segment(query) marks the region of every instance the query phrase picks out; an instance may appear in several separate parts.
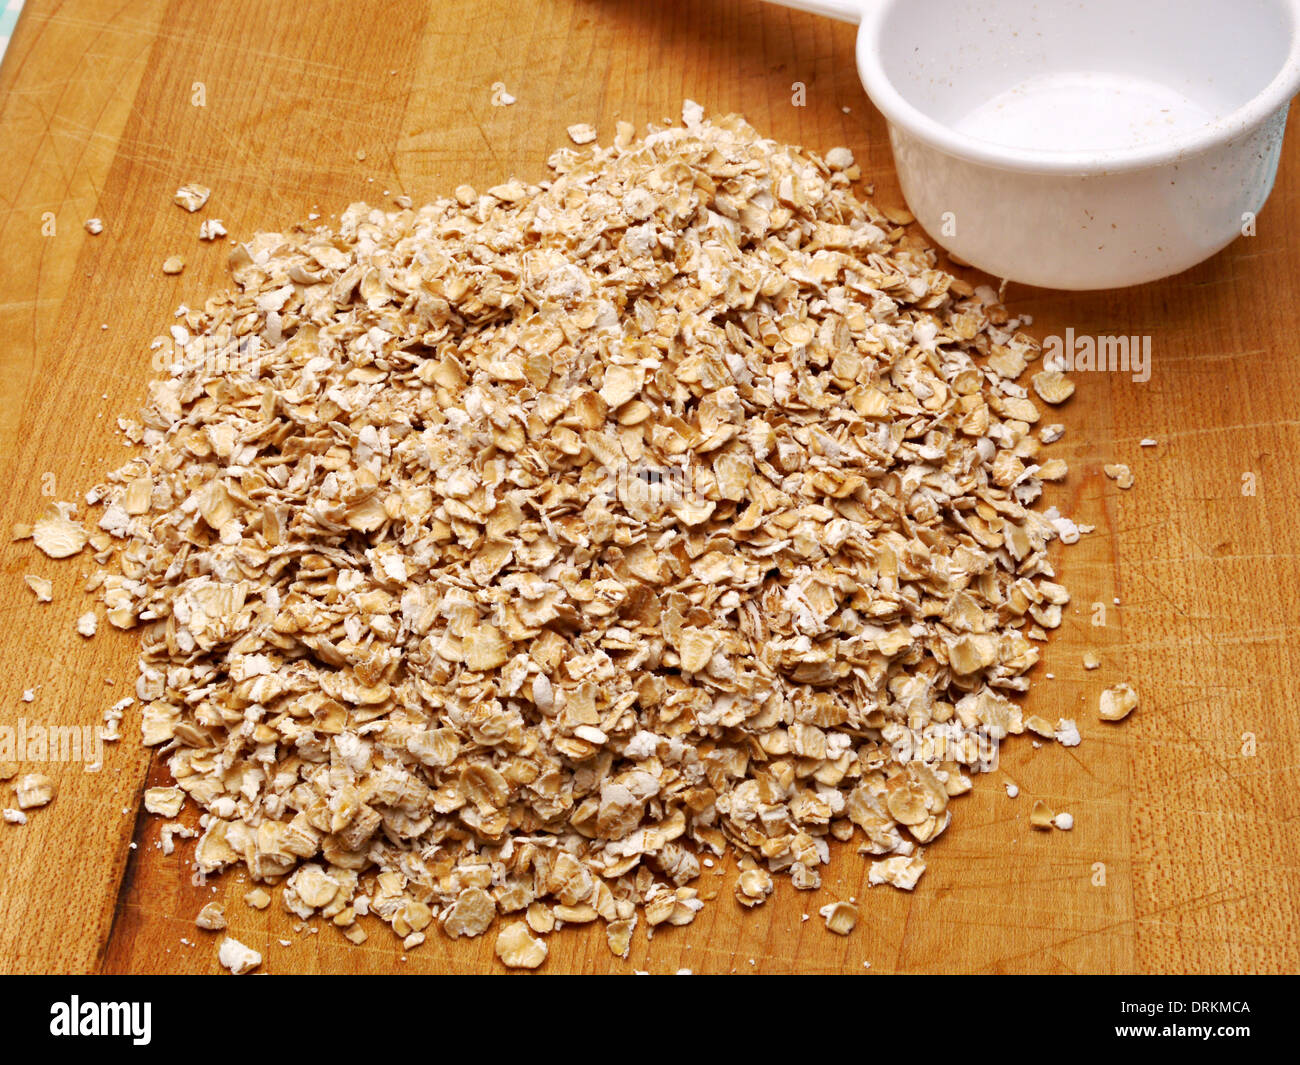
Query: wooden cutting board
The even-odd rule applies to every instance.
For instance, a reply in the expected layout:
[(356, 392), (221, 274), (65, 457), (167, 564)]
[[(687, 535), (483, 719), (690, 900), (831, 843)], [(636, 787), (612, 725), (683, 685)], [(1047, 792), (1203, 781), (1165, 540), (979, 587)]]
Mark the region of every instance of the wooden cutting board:
[[(1297, 769), (1300, 393), (1300, 142), (1292, 133), (1275, 190), (1256, 231), (1208, 263), (1169, 281), (1119, 293), (1063, 294), (1009, 286), (1009, 308), (1034, 315), (1037, 334), (1151, 336), (1151, 380), (1085, 373), (1061, 414), (1071, 475), (1047, 500), (1097, 530), (1060, 558), (1074, 601), (1036, 671), (1030, 711), (1079, 720), (1082, 746), (1007, 744), (1000, 769), (957, 803), (953, 827), (929, 850), (930, 868), (913, 894), (867, 886), (865, 861), (842, 847), (815, 894), (782, 887), (764, 908), (743, 912), (731, 896), (731, 871), (703, 878), (712, 902), (693, 925), (636, 937), (629, 960), (612, 958), (598, 928), (571, 928), (552, 936), (548, 971), (1033, 971), (1293, 971), (1300, 968)], [(222, 3), (29, 0), (0, 73), (0, 521), (30, 521), (54, 498), (76, 498), (128, 453), (113, 431), (117, 414), (135, 411), (150, 373), (149, 341), (171, 323), (173, 310), (225, 284), (225, 246), (197, 243), (199, 218), (221, 217), (235, 238), (404, 192), (418, 202), (467, 181), (483, 188), (515, 174), (536, 180), (571, 122), (590, 121), (607, 137), (619, 118), (641, 123), (679, 114), (685, 96), (714, 112), (741, 111), (764, 133), (821, 150), (849, 145), (882, 204), (901, 205), (884, 125), (855, 80), (852, 27), (743, 0), (658, 3), (585, 0), (290, 3), (285, 0), (226, 0)], [(494, 971), (491, 936), (455, 943), (437, 935), (409, 955), (382, 925), (358, 949), (331, 927), (299, 932), (278, 903), (263, 913), (244, 906), (242, 876), (191, 884), (189, 841), (162, 855), (157, 819), (141, 813), (142, 788), (168, 779), (130, 718), (100, 773), (55, 764), (60, 796), (21, 827), (0, 824), (0, 970), (215, 972), (215, 938), (191, 923), (205, 900), (225, 899), (232, 935), (263, 952), (265, 972)], [(5, 543), (0, 618), (0, 723), (92, 724), (134, 684), (134, 638), (111, 630), (86, 641), (74, 631), (89, 556), (64, 564)], [(1122, 727), (1097, 721), (1099, 690), (1122, 679), (1139, 688), (1142, 708)], [(863, 917), (851, 937), (830, 936), (815, 913), (825, 902), (854, 897)], [(1028, 811), (1036, 798), (1075, 815), (1073, 832), (1031, 832)], [(186, 180), (215, 190), (203, 216), (180, 212), (170, 196)], [(29, 572), (54, 579), (55, 601), (38, 607), (21, 580)], [(1137, 484), (1125, 493), (1101, 473), (1111, 461), (1131, 465)], [(189, 264), (181, 277), (163, 276), (161, 261), (177, 253)], [(518, 98), (513, 107), (492, 106), (496, 82)], [(1091, 648), (1103, 665), (1086, 673), (1080, 656)], [(99, 237), (81, 228), (91, 215), (105, 220)]]

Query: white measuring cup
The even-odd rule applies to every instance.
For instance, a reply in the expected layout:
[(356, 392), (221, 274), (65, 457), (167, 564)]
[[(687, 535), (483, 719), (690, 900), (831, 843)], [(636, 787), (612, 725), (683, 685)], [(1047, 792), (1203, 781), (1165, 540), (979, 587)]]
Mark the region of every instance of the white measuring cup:
[(1300, 0), (879, 0), (773, 0), (784, 5), (859, 23), (856, 52), (858, 71), (868, 95), (886, 119), (902, 190), (911, 210), (931, 237), (957, 257), (998, 277), (1059, 289), (1096, 289), (1138, 284), (1180, 272), (1213, 255), (1237, 237), (1254, 233), (1255, 219), (1273, 187), (1290, 98), (1300, 89)]

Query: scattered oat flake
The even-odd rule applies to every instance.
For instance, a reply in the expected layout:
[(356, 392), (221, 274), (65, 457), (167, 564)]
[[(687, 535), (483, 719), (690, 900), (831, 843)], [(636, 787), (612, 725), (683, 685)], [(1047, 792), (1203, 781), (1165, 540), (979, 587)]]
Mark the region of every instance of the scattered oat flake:
[(210, 188), (194, 183), (188, 183), (179, 187), (173, 198), (173, 202), (191, 213), (197, 212), (205, 205), (210, 196)]
[(1134, 483), (1134, 477), (1129, 467), (1124, 464), (1108, 464), (1103, 467), (1105, 475), (1116, 482), (1118, 487), (1126, 490), (1132, 487)]
[(1099, 716), (1103, 721), (1116, 722), (1124, 719), (1138, 707), (1138, 694), (1130, 684), (1122, 682), (1105, 689), (1100, 695)]
[(165, 856), (175, 852), (175, 838), (195, 838), (198, 834), (198, 830), (184, 825), (175, 821), (164, 822), (159, 831), (159, 848)]
[(19, 808), (25, 810), (46, 805), (54, 799), (57, 789), (55, 782), (47, 776), (33, 773), (19, 777), (14, 786)]
[(820, 908), (818, 912), (824, 918), (826, 929), (837, 935), (846, 936), (852, 931), (858, 921), (858, 911), (856, 907), (846, 902), (838, 901), (826, 905)]
[(218, 957), (220, 964), (235, 975), (245, 974), (259, 967), (262, 962), (262, 955), (234, 938), (227, 936), (220, 943)]
[(774, 888), (774, 882), (771, 876), (765, 869), (751, 863), (748, 868), (742, 868), (736, 884), (735, 893), (737, 899), (743, 906), (750, 908), (760, 905), (767, 900)]
[(144, 807), (148, 812), (171, 818), (175, 818), (183, 806), (185, 795), (181, 789), (174, 787), (155, 787), (144, 790)]
[(826, 164), (834, 171), (843, 171), (854, 165), (854, 157), (852, 151), (845, 146), (831, 148), (825, 155)]
[(568, 126), (567, 134), (576, 145), (585, 145), (597, 140), (597, 131), (593, 125), (586, 123), (580, 123)]
[(612, 921), (606, 925), (606, 931), (607, 943), (611, 952), (619, 958), (627, 959), (630, 949), (632, 936), (638, 919), (634, 915), (628, 918)]
[(1074, 826), (1074, 820), (1073, 815), (1067, 812), (1062, 812), (1056, 814), (1052, 820), (1053, 825), (1059, 830), (1066, 831), (1072, 830)]
[(103, 232), (104, 226), (103, 221), (95, 216), (86, 220), (84, 224), (86, 231), (92, 235), (98, 235)]
[(868, 880), (871, 885), (889, 884), (902, 890), (912, 891), (927, 866), (919, 856), (904, 856), (900, 855), (871, 863)]
[(1030, 813), (1030, 823), (1033, 828), (1041, 830), (1051, 829), (1055, 814), (1046, 803), (1041, 800), (1035, 800)]
[(78, 633), (84, 637), (89, 638), (93, 637), (96, 633), (97, 629), (97, 616), (93, 610), (85, 612), (78, 617), (76, 624), (76, 629)]
[(1075, 391), (1075, 385), (1060, 370), (1044, 370), (1032, 376), (1032, 385), (1035, 392), (1045, 401), (1055, 405), (1065, 402)]
[(509, 968), (535, 969), (545, 961), (548, 954), (548, 948), (543, 940), (532, 937), (526, 924), (520, 920), (508, 924), (499, 932), (495, 944), (495, 954)]
[(163, 261), (162, 268), (162, 272), (167, 275), (178, 275), (184, 270), (185, 262), (183, 258), (179, 256), (172, 256)]
[(57, 504), (44, 516), (32, 524), (32, 537), (35, 545), (49, 557), (58, 559), (70, 557), (80, 552), (88, 541), (88, 535), (84, 527), (70, 517), (75, 509), (71, 504)]
[(224, 907), (220, 902), (212, 901), (203, 906), (195, 918), (195, 924), (198, 928), (211, 931), (218, 931), (224, 929), (227, 924), (224, 911)]
[(6, 823), (18, 825), (25, 825), (28, 820), (27, 815), (20, 810), (11, 808), (3, 808), (3, 819)]
[(1018, 785), (1011, 781), (1005, 781), (1004, 785), (1007, 796), (1014, 799), (1019, 795), (1020, 791)]
[(30, 574), (24, 576), (24, 582), (33, 593), (39, 603), (51, 603), (53, 596), (53, 582), (45, 578)]
[(198, 235), (199, 239), (205, 241), (214, 241), (226, 236), (228, 231), (220, 219), (212, 218), (203, 220), (200, 225)]
[(1049, 459), (1041, 464), (1036, 472), (1040, 480), (1048, 482), (1058, 482), (1064, 480), (1068, 473), (1068, 465), (1063, 459)]
[(1056, 727), (1051, 722), (1039, 715), (1030, 715), (1024, 719), (1024, 726), (1030, 731), (1045, 738), (1055, 739)]
[(1085, 651), (1082, 657), (1082, 663), (1086, 671), (1093, 671), (1100, 667), (1100, 660), (1097, 654), (1092, 651)]
[(1070, 519), (1062, 517), (1055, 517), (1051, 522), (1059, 538), (1063, 544), (1070, 545), (1078, 542), (1083, 530)]
[(1139, 446), (1144, 448), (1157, 447), (1159, 442), (1156, 438), (1144, 438), (1139, 441)]

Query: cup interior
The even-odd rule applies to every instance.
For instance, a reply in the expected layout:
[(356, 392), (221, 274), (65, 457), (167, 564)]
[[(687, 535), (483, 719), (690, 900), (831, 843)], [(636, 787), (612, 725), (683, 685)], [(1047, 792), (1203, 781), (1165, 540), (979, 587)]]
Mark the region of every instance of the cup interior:
[(1296, 16), (1294, 0), (1035, 0), (982, 0), (965, 4), (946, 0), (901, 0), (886, 4), (865, 47), (874, 48), (882, 75), (904, 102), (934, 122), (979, 141), (1041, 151), (1121, 151), (1165, 142), (1220, 122), (1259, 97), (1291, 62)]

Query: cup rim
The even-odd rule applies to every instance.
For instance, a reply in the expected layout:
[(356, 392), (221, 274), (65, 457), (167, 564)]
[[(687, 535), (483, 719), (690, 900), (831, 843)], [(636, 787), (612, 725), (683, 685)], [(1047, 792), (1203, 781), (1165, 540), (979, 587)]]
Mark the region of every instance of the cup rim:
[(1280, 110), (1284, 110), (1300, 88), (1300, 0), (1279, 0), (1291, 18), (1290, 50), (1276, 75), (1260, 93), (1228, 114), (1196, 130), (1132, 148), (1054, 151), (1005, 146), (961, 133), (929, 116), (900, 94), (884, 71), (879, 43), (885, 17), (901, 0), (877, 0), (866, 3), (856, 42), (856, 57), (860, 78), (871, 101), (889, 122), (952, 157), (998, 169), (1028, 173), (1081, 175), (1124, 172), (1163, 166), (1226, 144), (1241, 135), (1251, 132)]

